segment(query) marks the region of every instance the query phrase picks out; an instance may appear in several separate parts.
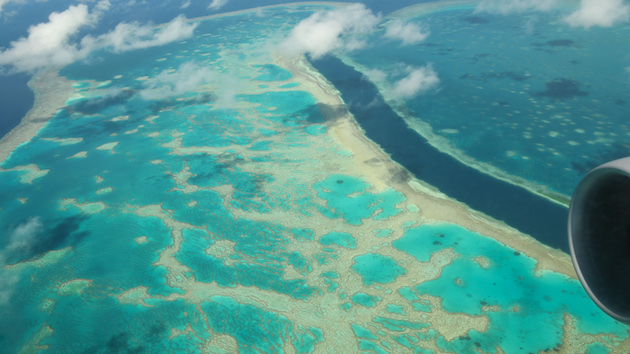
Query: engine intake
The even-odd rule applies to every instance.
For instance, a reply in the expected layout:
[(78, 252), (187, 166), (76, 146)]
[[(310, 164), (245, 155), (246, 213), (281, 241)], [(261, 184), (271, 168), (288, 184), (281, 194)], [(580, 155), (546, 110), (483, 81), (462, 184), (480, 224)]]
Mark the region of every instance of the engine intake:
[(579, 278), (588, 293), (598, 306), (615, 319), (630, 325), (630, 157), (607, 163), (592, 170), (580, 183), (575, 191), (570, 205), (568, 227), (569, 244), (574, 265)]

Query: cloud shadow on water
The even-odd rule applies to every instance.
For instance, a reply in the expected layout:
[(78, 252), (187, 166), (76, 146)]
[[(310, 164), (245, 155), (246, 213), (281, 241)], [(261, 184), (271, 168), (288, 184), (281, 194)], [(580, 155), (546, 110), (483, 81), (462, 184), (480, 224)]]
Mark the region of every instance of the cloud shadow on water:
[(149, 106), (149, 109), (155, 114), (156, 114), (165, 109), (172, 109), (203, 104), (211, 103), (216, 101), (218, 97), (215, 93), (204, 93), (196, 96), (181, 100), (171, 99), (162, 99), (157, 101)]
[(553, 98), (551, 99), (561, 100), (583, 96), (587, 96), (589, 92), (582, 91), (580, 90), (581, 86), (580, 82), (575, 80), (564, 78), (557, 78), (552, 81), (545, 83), (546, 87), (544, 91), (534, 93), (533, 95), (535, 96)]
[(554, 39), (556, 40), (551, 40), (544, 43), (537, 42), (533, 43), (531, 43), (532, 46), (539, 47), (551, 46), (552, 47), (577, 47), (576, 43), (572, 40), (568, 39)]
[(506, 71), (500, 73), (488, 72), (482, 73), (478, 75), (467, 73), (459, 77), (459, 79), (467, 79), (481, 81), (486, 81), (492, 79), (510, 79), (519, 82), (528, 80), (530, 77), (526, 75), (526, 73), (517, 72), (513, 71)]
[(38, 255), (53, 250), (57, 250), (69, 246), (75, 246), (90, 234), (86, 231), (80, 231), (80, 226), (89, 217), (81, 215), (61, 219), (52, 229), (46, 230), (44, 234), (45, 236), (32, 247), (32, 255)]
[(129, 332), (120, 332), (110, 337), (100, 344), (96, 344), (89, 347), (82, 352), (83, 354), (104, 353), (154, 353), (157, 346), (170, 335), (170, 332), (164, 323), (155, 323), (145, 330), (136, 331), (132, 334)]
[(467, 16), (462, 18), (462, 21), (473, 24), (485, 24), (490, 22), (490, 20), (480, 16)]
[(348, 112), (347, 108), (343, 105), (330, 105), (322, 103), (318, 103), (311, 106), (308, 110), (319, 112), (317, 115), (310, 116), (317, 119), (309, 119), (309, 122), (314, 123), (321, 123), (324, 121), (330, 123), (335, 123), (339, 120), (347, 116)]
[[(0, 250), (0, 256), (5, 252), (6, 264), (15, 264), (44, 254), (49, 251), (61, 249), (70, 246), (74, 247), (90, 234), (89, 232), (80, 230), (82, 223), (89, 217), (80, 215), (60, 219), (52, 220), (47, 224), (57, 224), (51, 228), (46, 226), (42, 229), (37, 231), (20, 247), (9, 252)], [(15, 231), (6, 230), (10, 233)]]
[(87, 115), (92, 115), (100, 113), (105, 107), (116, 105), (124, 105), (135, 93), (130, 90), (121, 90), (116, 92), (102, 96), (91, 98), (87, 98), (79, 101), (68, 106), (67, 109), (70, 113), (79, 113)]

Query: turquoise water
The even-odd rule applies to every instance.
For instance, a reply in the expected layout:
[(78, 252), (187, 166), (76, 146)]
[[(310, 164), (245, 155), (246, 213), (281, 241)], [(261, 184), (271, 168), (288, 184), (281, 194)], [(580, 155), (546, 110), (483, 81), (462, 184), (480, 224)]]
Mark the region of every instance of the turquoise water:
[(319, 239), (319, 242), (324, 245), (329, 245), (334, 244), (341, 247), (352, 249), (356, 249), (356, 241), (352, 235), (348, 233), (331, 232), (323, 236)]
[[(401, 193), (390, 189), (383, 192), (377, 195), (369, 193), (362, 193), (370, 186), (358, 179), (340, 175), (332, 175), (325, 180), (313, 186), (318, 190), (318, 197), (327, 201), (328, 210), (323, 211), (332, 218), (342, 218), (351, 224), (360, 225), (362, 219), (368, 218), (374, 215), (374, 220), (381, 220), (386, 219), (390, 216), (394, 216), (402, 211), (395, 205), (406, 200)], [(356, 193), (359, 195), (350, 196)]]
[[(433, 253), (441, 249), (452, 248), (459, 256), (443, 269), (439, 278), (404, 290), (405, 298), (412, 301), (424, 294), (441, 297), (445, 311), (475, 315), (486, 314), (493, 324), (509, 324), (511, 330), (507, 332), (499, 325), (495, 328), (492, 324), (483, 335), (476, 334), (469, 336), (481, 343), (484, 351), (488, 351), (500, 344), (507, 352), (518, 352), (522, 346), (523, 337), (519, 337), (520, 333), (525, 333), (538, 339), (532, 343), (529, 350), (541, 351), (554, 348), (562, 342), (563, 315), (566, 313), (578, 319), (576, 326), (582, 332), (595, 334), (601, 331), (611, 331), (623, 336), (627, 328), (612, 321), (593, 304), (588, 302), (588, 296), (577, 280), (555, 273), (535, 270), (536, 261), (519, 252), (454, 225), (429, 225), (407, 230), (402, 238), (393, 242), (393, 246), (414, 256), (418, 261), (427, 262)], [(465, 343), (467, 339), (443, 344), (452, 350)], [(497, 306), (497, 311), (484, 311), (485, 306)], [(476, 257), (484, 257), (482, 261)]]
[(367, 253), (354, 259), (353, 270), (357, 272), (362, 278), (365, 285), (370, 285), (376, 283), (380, 283), (384, 284), (394, 281), (396, 277), (406, 273), (405, 269), (403, 268), (393, 259), (379, 254)]
[[(242, 15), (202, 21), (194, 38), (160, 47), (121, 54), (97, 53), (98, 62), (73, 64), (60, 72), (75, 83), (76, 94), (31, 141), (15, 150), (0, 171), (0, 228), (5, 237), (0, 238), (0, 344), (5, 352), (36, 351), (35, 346), (46, 346), (49, 352), (289, 352), (308, 353), (332, 349), (341, 352), (466, 352), (500, 350), (512, 352), (550, 350), (566, 339), (592, 333), (590, 352), (613, 349), (628, 336), (624, 326), (608, 318), (589, 300), (576, 279), (549, 270), (535, 271), (537, 261), (492, 239), (453, 224), (431, 222), (422, 216), (431, 208), (374, 176), (330, 132), (338, 127), (325, 119), (314, 94), (272, 59), (266, 44), (313, 12), (299, 7), (269, 9), (266, 18)], [(175, 75), (187, 62), (195, 69), (210, 68), (212, 79), (166, 98), (148, 98), (141, 93), (155, 84), (157, 75)], [(29, 182), (27, 171), (9, 169), (33, 164), (47, 173)], [(453, 259), (443, 264), (429, 264), (433, 255), (453, 252)], [(456, 331), (444, 325), (444, 318), (464, 323)], [(577, 331), (563, 331), (567, 315), (575, 322)]]
[[(146, 75), (151, 76), (187, 61), (218, 61), (218, 50), (225, 37), (219, 34), (218, 38), (200, 37), (192, 43), (180, 43), (123, 55), (101, 54), (110, 57), (97, 69), (80, 63), (64, 69), (63, 74), (74, 80), (106, 80), (123, 73), (106, 91), (87, 81), (79, 81), (75, 86), (79, 90), (91, 89), (86, 97), (75, 100), (57, 114), (32, 142), (17, 149), (2, 167), (7, 169), (33, 163), (49, 172), (32, 185), (19, 183), (20, 172), (2, 172), (3, 206), (0, 219), (4, 229), (9, 232), (36, 215), (42, 219), (43, 229), (36, 235), (37, 243), (9, 256), (8, 264), (36, 258), (49, 251), (71, 247), (70, 255), (42, 269), (29, 268), (19, 273), (10, 308), (3, 304), (2, 345), (17, 350), (45, 321), (56, 334), (45, 342), (54, 350), (89, 350), (90, 343), (116, 351), (142, 349), (147, 351), (192, 348), (197, 344), (185, 335), (182, 344), (167, 340), (171, 328), (185, 329), (190, 320), (177, 314), (190, 310), (190, 305), (181, 300), (165, 302), (147, 299), (153, 310), (140, 306), (121, 306), (113, 296), (138, 287), (146, 287), (149, 298), (186, 293), (177, 284), (181, 278), (168, 285), (168, 267), (154, 265), (163, 249), (173, 247), (172, 228), (159, 216), (137, 216), (132, 212), (145, 205), (158, 205), (180, 223), (184, 223), (181, 248), (176, 259), (190, 269), (182, 275), (200, 282), (215, 282), (220, 286), (253, 286), (289, 294), (297, 298), (307, 297), (315, 290), (301, 279), (286, 281), (281, 280), (283, 259), (308, 268), (299, 253), (281, 252), (287, 242), (286, 227), (270, 223), (235, 219), (223, 205), (224, 197), (209, 189), (190, 194), (181, 190), (183, 185), (171, 175), (188, 168), (194, 176), (188, 181), (204, 189), (228, 184), (235, 189), (228, 206), (239, 209), (265, 211), (287, 201), (268, 195), (262, 196), (260, 185), (274, 177), (242, 170), (238, 165), (243, 158), (228, 148), (241, 146), (264, 152), (270, 143), (259, 138), (252, 124), (234, 119), (237, 113), (231, 109), (209, 110), (212, 106), (202, 94), (186, 94), (187, 100), (146, 101), (136, 93), (144, 88), (143, 82), (134, 79)], [(290, 116), (294, 112), (304, 111), (315, 102), (306, 92), (289, 91), (238, 97), (239, 101), (270, 105), (276, 101), (287, 103), (263, 122), (261, 136), (275, 131), (264, 127), (304, 127), (300, 114)], [(235, 266), (229, 268), (204, 252), (216, 240), (236, 240)], [(179, 132), (186, 133), (180, 141), (182, 148), (198, 146), (225, 149), (219, 156), (195, 152), (178, 157), (167, 146)], [(292, 76), (286, 71), (272, 64), (252, 65), (252, 72), (264, 71), (257, 80), (284, 82)], [(62, 297), (55, 294), (54, 287), (72, 279), (89, 279), (92, 283), (81, 294)], [(223, 30), (232, 37), (241, 20), (237, 18), (202, 23), (208, 33)], [(76, 203), (102, 203), (93, 214), (70, 205), (61, 210), (60, 203), (63, 198), (76, 198)], [(181, 53), (197, 47), (203, 47), (205, 52), (165, 61), (156, 61), (170, 52)], [(43, 299), (54, 301), (54, 315), (36, 310)], [(218, 318), (213, 328), (221, 333), (239, 334), (238, 329), (225, 327)], [(44, 138), (82, 138), (79, 143), (64, 145)], [(288, 134), (289, 145), (311, 132), (294, 131)], [(209, 328), (199, 327), (196, 331), (207, 341)], [(296, 332), (295, 341), (316, 342)], [(108, 143), (118, 143), (110, 150), (94, 149)], [(146, 333), (147, 323), (155, 323), (161, 327)], [(86, 158), (69, 158), (82, 151), (87, 151)], [(197, 115), (194, 124), (186, 125), (187, 117)], [(88, 321), (89, 325), (81, 331), (78, 321)], [(283, 157), (272, 154), (260, 154), (273, 160)], [(227, 314), (231, 304), (228, 300), (221, 310)], [(256, 340), (250, 333), (236, 339)], [(146, 236), (146, 242), (137, 242), (140, 236)], [(135, 344), (154, 342), (151, 347)], [(231, 23), (230, 32), (222, 28)], [(126, 115), (126, 120), (111, 119)], [(18, 198), (28, 198), (25, 205)], [(3, 269), (3, 275), (14, 273)], [(195, 309), (191, 315), (200, 318)], [(196, 206), (187, 207), (194, 199)], [(10, 239), (2, 239), (5, 247)]]

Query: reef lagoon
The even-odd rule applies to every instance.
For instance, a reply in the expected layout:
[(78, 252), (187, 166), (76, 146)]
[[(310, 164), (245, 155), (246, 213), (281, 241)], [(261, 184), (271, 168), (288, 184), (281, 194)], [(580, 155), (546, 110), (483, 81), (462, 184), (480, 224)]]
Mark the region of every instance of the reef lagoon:
[[(328, 62), (280, 56), (271, 44), (283, 40), (296, 25), (313, 14), (346, 5), (338, 3), (303, 3), (272, 6), (196, 19), (195, 35), (187, 40), (124, 53), (100, 52), (91, 54), (100, 60), (76, 62), (58, 71), (41, 73), (31, 80), (36, 103), (18, 128), (3, 139), (0, 179), (0, 352), (124, 353), (128, 352), (257, 353), (528, 353), (541, 352), (588, 353), (629, 352), (628, 327), (610, 318), (591, 301), (576, 277), (569, 254), (488, 211), (471, 205), (426, 181), (390, 151), (369, 138), (344, 91), (322, 67)], [(340, 57), (347, 69), (365, 73), (353, 86), (360, 91), (362, 79), (378, 90), (378, 98), (431, 145), (466, 166), (563, 210), (569, 191), (598, 153), (608, 158), (620, 150), (609, 138), (626, 132), (616, 121), (621, 105), (608, 105), (599, 114), (589, 110), (593, 101), (606, 99), (596, 89), (605, 76), (574, 68), (588, 62), (601, 33), (570, 30), (539, 17), (536, 31), (517, 37), (509, 30), (514, 18), (475, 14), (473, 2), (424, 3), (389, 14), (388, 19), (417, 19), (430, 24), (431, 38), (411, 48), (384, 41)], [(373, 74), (397, 62), (432, 62), (442, 77), (442, 89), (408, 102), (395, 99), (387, 80)], [(506, 45), (505, 59), (519, 50), (568, 63), (564, 69), (514, 67), (506, 60), (482, 55), (498, 51), (492, 39)], [(623, 100), (629, 95), (621, 90), (607, 100)], [(622, 34), (627, 25), (603, 30)], [(471, 38), (486, 36), (485, 44), (469, 42)], [(530, 56), (515, 56), (528, 64)]]

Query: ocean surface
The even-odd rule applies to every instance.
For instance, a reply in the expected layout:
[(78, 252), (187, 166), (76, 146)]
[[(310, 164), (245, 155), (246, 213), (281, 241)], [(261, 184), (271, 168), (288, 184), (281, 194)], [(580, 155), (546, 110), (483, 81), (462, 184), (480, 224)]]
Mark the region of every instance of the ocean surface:
[[(606, 28), (594, 27), (588, 30), (566, 26), (557, 12), (505, 15), (475, 13), (473, 4), (446, 11), (419, 17), (431, 34), (426, 40), (416, 45), (401, 46), (399, 42), (372, 39), (378, 44), (350, 53), (346, 58), (367, 75), (371, 69), (393, 74), (377, 83), (388, 100), (392, 102), (391, 87), (393, 81), (405, 75), (405, 66), (418, 67), (430, 64), (440, 77), (440, 89), (408, 101), (392, 103), (396, 111), (403, 113), (408, 124), (428, 139), (432, 145), (485, 172), (524, 186), (541, 195), (547, 190), (570, 197), (581, 178), (591, 169), (607, 161), (627, 156), (630, 152), (630, 127), (627, 120), (628, 89), (627, 56), (626, 52), (628, 24)], [(404, 10), (398, 15), (407, 18)]]
[[(493, 35), (502, 36), (507, 22), (495, 17), (460, 20), (472, 14), (472, 8), (447, 8), (418, 20), (431, 24), (431, 43), (449, 43), (444, 55), (432, 46), (403, 47), (387, 42), (343, 58), (329, 58), (311, 63), (335, 88), (308, 72), (274, 58), (269, 45), (283, 39), (296, 24), (318, 11), (332, 10), (332, 5), (301, 4), (278, 7), (200, 21), (192, 39), (126, 53), (96, 52), (90, 61), (68, 65), (58, 75), (74, 84), (65, 105), (31, 141), (18, 147), (0, 167), (0, 335), (0, 352), (75, 352), (79, 353), (170, 352), (309, 353), (313, 352), (522, 353), (547, 351), (605, 353), (628, 348), (628, 328), (608, 317), (592, 302), (572, 273), (568, 256), (555, 248), (563, 248), (557, 219), (564, 218), (565, 207), (516, 183), (497, 179), (514, 176), (564, 194), (581, 174), (570, 162), (587, 165), (608, 146), (596, 136), (612, 137), (604, 122), (601, 129), (585, 126), (583, 133), (597, 143), (570, 144), (568, 129), (583, 129), (559, 118), (539, 118), (550, 122), (529, 138), (522, 136), (530, 123), (525, 113), (516, 129), (498, 123), (494, 132), (503, 139), (470, 140), (482, 136), (485, 101), (469, 93), (471, 82), (485, 90), (501, 90), (526, 69), (516, 68), (498, 78), (485, 65), (474, 63), (453, 20), (468, 26), (467, 34), (484, 35), (481, 26), (491, 27)], [(532, 72), (531, 95), (516, 87), (493, 110), (527, 111), (524, 101), (537, 100), (545, 116), (588, 106), (605, 95), (582, 73)], [(369, 82), (358, 73), (370, 69), (387, 70), (397, 50), (409, 66), (432, 62), (441, 77), (442, 90), (409, 102), (392, 101), (387, 81)], [(591, 52), (591, 41), (579, 41), (572, 32), (548, 38), (522, 39), (528, 43), (565, 39), (577, 47), (541, 45), (546, 50)], [(421, 194), (406, 185), (415, 175), (461, 203)], [(557, 98), (535, 94), (558, 78), (571, 78), (569, 97)], [(466, 94), (469, 116), (440, 111), (436, 101), (450, 108)], [(357, 138), (360, 129), (408, 172)], [(472, 211), (468, 205), (536, 237), (538, 241)], [(515, 141), (508, 159), (494, 140), (508, 141)], [(432, 134), (448, 137), (451, 145), (439, 145)], [(615, 123), (617, 107), (602, 111)], [(514, 163), (514, 157), (530, 156), (531, 164)], [(344, 100), (359, 125), (355, 126), (340, 101)], [(586, 54), (571, 54), (567, 59), (585, 62)], [(453, 67), (440, 65), (437, 56), (446, 56)], [(504, 215), (510, 199), (520, 207)], [(589, 158), (569, 157), (569, 147)], [(497, 48), (476, 46), (482, 55)], [(564, 53), (541, 53), (556, 59)], [(368, 111), (364, 103), (379, 99)], [(483, 170), (491, 162), (498, 170)], [(449, 89), (462, 90), (456, 98)], [(622, 90), (613, 95), (623, 100)]]

